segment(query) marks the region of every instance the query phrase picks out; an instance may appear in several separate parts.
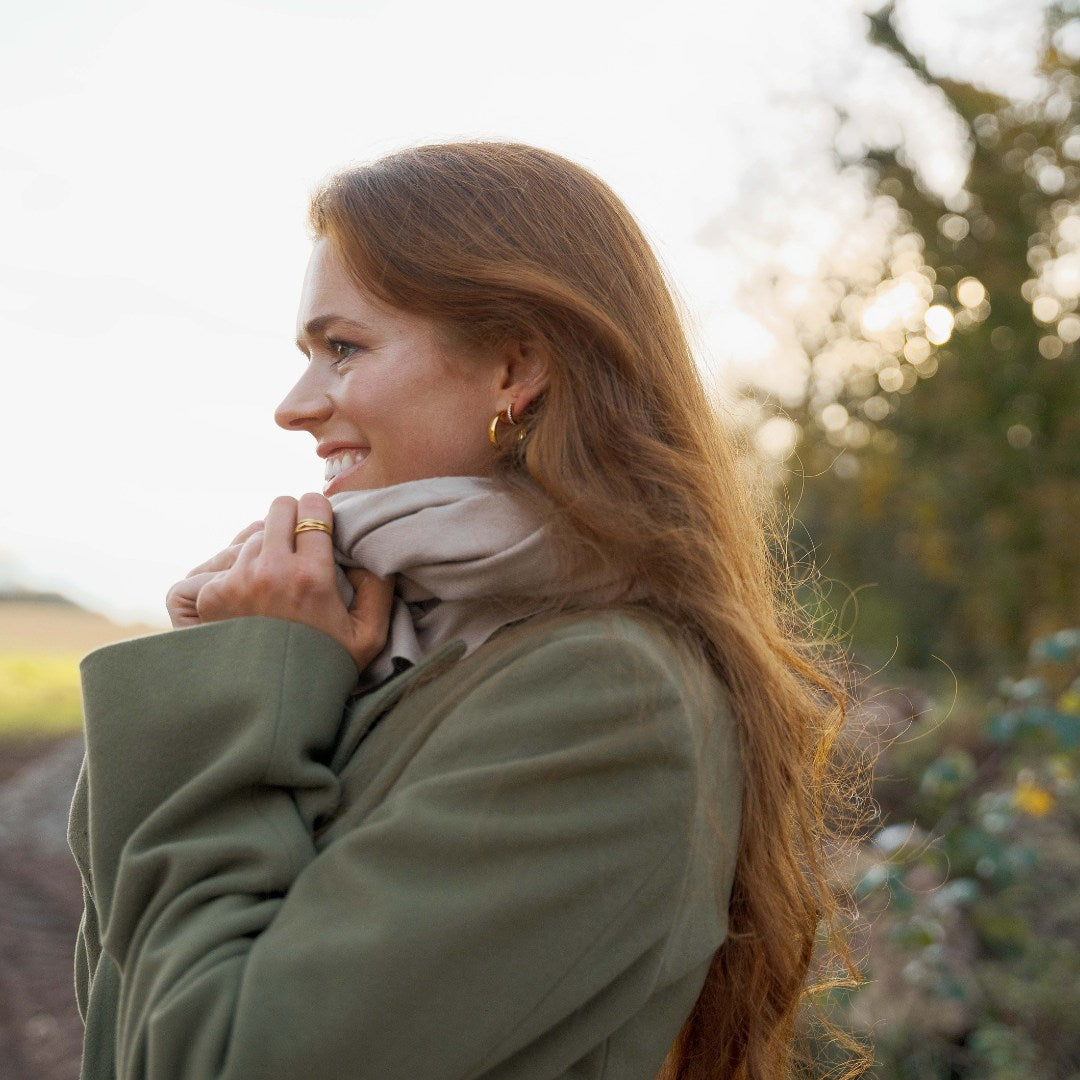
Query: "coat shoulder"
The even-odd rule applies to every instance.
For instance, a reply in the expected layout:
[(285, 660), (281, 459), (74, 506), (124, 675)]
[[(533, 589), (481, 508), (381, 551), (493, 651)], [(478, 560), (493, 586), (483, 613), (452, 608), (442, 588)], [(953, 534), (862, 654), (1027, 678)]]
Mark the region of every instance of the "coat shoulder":
[(712, 699), (724, 696), (718, 679), (689, 640), (646, 613), (629, 610), (615, 610), (538, 617), (502, 631), (471, 657), (478, 668), (489, 671), (530, 661), (536, 667), (551, 667), (555, 676), (563, 668), (573, 668), (576, 673), (593, 670), (609, 675), (617, 673), (637, 684), (668, 684), (672, 690), (700, 693), (706, 691)]

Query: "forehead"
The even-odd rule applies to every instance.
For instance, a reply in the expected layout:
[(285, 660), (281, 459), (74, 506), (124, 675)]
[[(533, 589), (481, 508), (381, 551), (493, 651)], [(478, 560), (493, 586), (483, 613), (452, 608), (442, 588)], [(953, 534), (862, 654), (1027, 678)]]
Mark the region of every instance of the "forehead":
[(356, 313), (357, 308), (373, 309), (381, 306), (374, 297), (355, 282), (327, 239), (319, 238), (313, 247), (306, 271), (301, 291), (297, 322), (299, 331), (312, 319), (335, 314)]
[(431, 342), (444, 352), (454, 352), (443, 327), (427, 316), (391, 306), (356, 281), (330, 242), (321, 238), (314, 245), (303, 283), (297, 317), (297, 346), (306, 353), (305, 343), (333, 332), (335, 324), (378, 334), (380, 338), (407, 336), (418, 342)]

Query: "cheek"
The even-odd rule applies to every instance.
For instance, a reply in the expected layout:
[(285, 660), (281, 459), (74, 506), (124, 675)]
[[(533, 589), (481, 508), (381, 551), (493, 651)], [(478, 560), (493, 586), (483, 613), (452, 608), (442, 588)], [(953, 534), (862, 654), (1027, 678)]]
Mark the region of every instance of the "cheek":
[(410, 384), (406, 406), (425, 416), (425, 422), (441, 432), (453, 434), (455, 442), (472, 442), (472, 433), (479, 431), (486, 436), (486, 426), (490, 418), (488, 407), (489, 387), (473, 372), (464, 373), (441, 364), (429, 366), (422, 376)]
[(487, 443), (486, 422), (477, 423), (471, 410), (448, 405), (429, 412), (423, 416), (418, 412), (410, 415), (404, 424), (410, 431), (414, 445), (421, 447), (430, 455), (460, 456), (474, 452), (477, 446)]
[(419, 410), (409, 418), (410, 435), (409, 444), (416, 448), (418, 458), (423, 457), (426, 470), (433, 475), (441, 474), (486, 474), (490, 469), (495, 456), (488, 437), (487, 428), (490, 419), (484, 407), (473, 398), (459, 397), (448, 400), (431, 399), (431, 408)]
[(385, 380), (375, 379), (353, 370), (328, 387), (327, 393), (341, 417), (363, 424), (381, 415), (385, 415), (394, 402), (392, 387), (387, 385)]

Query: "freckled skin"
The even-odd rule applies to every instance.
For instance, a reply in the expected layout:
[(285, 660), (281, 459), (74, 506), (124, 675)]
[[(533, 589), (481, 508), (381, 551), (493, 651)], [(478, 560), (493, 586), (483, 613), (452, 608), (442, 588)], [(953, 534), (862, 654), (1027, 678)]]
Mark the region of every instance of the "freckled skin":
[[(355, 283), (326, 240), (318, 241), (313, 251), (302, 291), (298, 317), (298, 342), (310, 359), (302, 376), (277, 409), (275, 419), (284, 429), (309, 431), (320, 444), (333, 443), (369, 451), (362, 461), (343, 472), (326, 488), (327, 493), (375, 488), (438, 475), (489, 475), (496, 461), (486, 433), (490, 417), (515, 398), (505, 360), (501, 357), (452, 356), (439, 340), (436, 323), (420, 315), (389, 308)], [(312, 334), (304, 330), (311, 321), (330, 318)]]

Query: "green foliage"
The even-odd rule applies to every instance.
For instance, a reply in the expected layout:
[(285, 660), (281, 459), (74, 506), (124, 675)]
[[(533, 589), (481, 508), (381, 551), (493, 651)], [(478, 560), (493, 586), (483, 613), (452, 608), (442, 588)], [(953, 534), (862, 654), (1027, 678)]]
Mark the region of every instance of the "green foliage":
[(887, 824), (876, 834), (855, 895), (872, 926), (869, 985), (851, 1001), (850, 1015), (874, 1027), (879, 1077), (975, 1080), (1080, 1076), (1080, 821), (1080, 744), (1074, 722), (1080, 719), (1080, 631), (1068, 630), (1040, 639), (1032, 648), (1023, 678), (1002, 681), (994, 702), (954, 706), (945, 717), (928, 717), (885, 753), (879, 772), (912, 778), (902, 787), (884, 783)]
[(5, 654), (0, 656), (0, 736), (21, 736), (35, 734), (51, 734), (79, 730), (82, 718), (78, 656)]
[[(946, 198), (925, 189), (901, 147), (873, 150), (852, 165), (873, 175), (874, 201), (896, 220), (892, 246), (876, 279), (831, 281), (833, 310), (804, 327), (803, 343), (812, 364), (806, 402), (791, 412), (801, 431), (799, 454), (806, 479), (797, 514), (818, 550), (828, 554), (826, 572), (860, 595), (853, 644), (872, 664), (894, 657), (904, 665), (927, 668), (937, 655), (962, 674), (983, 675), (1019, 661), (1025, 641), (1080, 618), (1080, 285), (1080, 62), (1058, 51), (1048, 30), (1043, 68), (1046, 90), (1037, 101), (1019, 103), (931, 74), (897, 37), (889, 9), (873, 19), (871, 38), (951, 107), (969, 144), (970, 168), (964, 190)], [(1055, 722), (1075, 732), (1072, 720)]]

